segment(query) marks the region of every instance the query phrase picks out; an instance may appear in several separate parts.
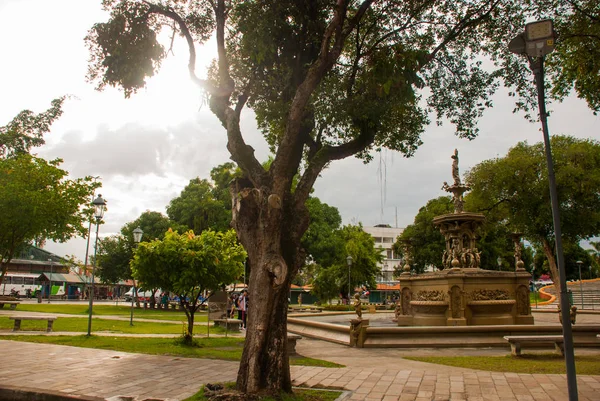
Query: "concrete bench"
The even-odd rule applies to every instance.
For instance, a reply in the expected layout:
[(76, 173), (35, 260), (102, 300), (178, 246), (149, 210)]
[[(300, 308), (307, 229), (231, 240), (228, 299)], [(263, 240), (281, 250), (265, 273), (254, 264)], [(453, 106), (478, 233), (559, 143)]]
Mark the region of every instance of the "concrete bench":
[(53, 322), (58, 318), (54, 316), (10, 316), (9, 319), (14, 320), (14, 326), (13, 331), (19, 331), (21, 327), (21, 320), (43, 320), (47, 321), (47, 332), (51, 332), (53, 327)]
[(557, 352), (564, 356), (564, 339), (562, 335), (540, 335), (538, 336), (504, 336), (503, 338), (509, 342), (511, 347), (511, 353), (513, 356), (517, 356), (521, 355), (522, 344), (532, 344), (549, 343), (553, 343)]
[(288, 355), (295, 355), (297, 354), (296, 349), (296, 345), (298, 340), (302, 339), (303, 338), (299, 335), (290, 333), (287, 333), (287, 345)]
[(13, 310), (15, 310), (18, 304), (20, 304), (20, 301), (0, 301), (0, 308), (1, 310), (4, 306), (4, 304), (10, 305), (10, 309)]
[(236, 319), (214, 319), (214, 323), (216, 327), (224, 327), (229, 331), (234, 331), (239, 332), (240, 330), (240, 325), (243, 323), (242, 320)]

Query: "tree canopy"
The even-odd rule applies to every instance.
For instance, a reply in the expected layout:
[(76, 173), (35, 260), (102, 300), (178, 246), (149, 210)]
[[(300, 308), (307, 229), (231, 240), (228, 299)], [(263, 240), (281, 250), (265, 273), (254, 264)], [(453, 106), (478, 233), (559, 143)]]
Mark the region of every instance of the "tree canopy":
[(29, 154), (30, 148), (44, 144), (43, 135), (49, 131), (51, 125), (62, 113), (63, 98), (52, 100), (52, 106), (47, 111), (37, 114), (29, 110), (22, 111), (8, 124), (0, 127), (0, 211), (0, 284), (5, 274), (9, 262), (21, 247), (32, 242), (42, 242), (48, 239), (60, 242), (64, 242), (77, 235), (84, 236), (87, 232), (85, 225), (92, 212), (89, 203), (95, 188), (101, 186), (89, 177), (77, 179), (68, 179), (68, 172), (60, 168), (61, 158), (49, 161)]
[[(466, 199), (474, 210), (486, 212), (507, 225), (511, 231), (521, 231), (530, 242), (541, 247), (549, 263), (550, 271), (554, 281), (558, 283), (558, 272), (554, 255), (554, 233), (546, 163), (543, 143), (530, 144), (521, 142), (509, 150), (506, 156), (482, 162), (467, 173), (467, 181), (473, 190)], [(574, 244), (600, 234), (600, 143), (589, 139), (578, 139), (568, 136), (553, 136), (551, 140), (561, 217), (561, 229), (564, 239)]]
[(411, 240), (411, 251), (412, 265), (416, 272), (421, 273), (429, 266), (440, 266), (442, 255), (445, 249), (445, 241), (443, 236), (438, 229), (434, 227), (433, 222), (434, 217), (454, 212), (454, 206), (449, 196), (442, 196), (428, 201), (426, 205), (420, 208), (414, 219), (413, 224), (407, 226), (394, 245), (394, 251), (399, 255), (403, 255), (403, 247), (401, 243), (402, 240)]
[(225, 231), (230, 227), (231, 215), (231, 197), (227, 200), (222, 192), (218, 190), (207, 180), (198, 178), (193, 178), (190, 182), (182, 191), (179, 196), (171, 200), (167, 208), (167, 214), (170, 219), (187, 228), (199, 232), (208, 229), (212, 229), (218, 231)]
[(97, 184), (93, 182), (91, 176), (80, 179), (67, 179), (68, 172), (59, 168), (61, 160), (48, 161), (25, 153), (0, 160), (0, 211), (0, 257), (1, 271), (0, 282), (6, 272), (7, 266), (13, 256), (22, 246), (35, 240), (46, 239), (63, 242), (75, 236), (85, 236), (87, 232), (86, 224), (93, 210), (84, 206), (89, 204)]
[(132, 274), (130, 266), (130, 262), (133, 257), (133, 250), (135, 246), (133, 235), (133, 231), (139, 227), (143, 232), (142, 241), (149, 242), (155, 239), (163, 239), (166, 232), (170, 229), (178, 230), (182, 228), (180, 225), (170, 220), (161, 213), (154, 211), (146, 211), (136, 219), (125, 224), (121, 229), (120, 234), (107, 237), (100, 239), (97, 255), (98, 274), (103, 283), (115, 283), (121, 280), (125, 280), (132, 279)]
[[(379, 264), (383, 259), (380, 249), (375, 247), (374, 238), (363, 230), (362, 225), (348, 225), (341, 228), (334, 233), (339, 239), (342, 246), (338, 248), (334, 259), (328, 260), (328, 265), (316, 265), (312, 291), (322, 302), (341, 296), (346, 299), (349, 293), (351, 298), (355, 288), (376, 289), (376, 278), (380, 270)], [(351, 265), (348, 266), (347, 256), (352, 258)]]
[[(438, 122), (451, 121), (460, 137), (472, 138), (477, 135), (476, 121), (492, 103), (492, 95), (503, 82), (517, 98), (517, 109), (531, 110), (535, 105), (535, 91), (525, 59), (507, 51), (507, 43), (523, 30), (526, 20), (583, 14), (573, 1), (557, 8), (543, 0), (406, 1), (402, 0), (355, 0), (321, 1), (268, 0), (257, 2), (233, 0), (170, 0), (157, 2), (130, 0), (103, 0), (110, 19), (94, 25), (86, 38), (90, 51), (89, 78), (102, 86), (120, 87), (128, 97), (145, 86), (147, 78), (153, 76), (168, 53), (159, 41), (165, 28), (185, 38), (189, 53), (188, 72), (192, 82), (206, 92), (210, 108), (226, 132), (228, 150), (243, 174), (234, 187), (232, 223), (249, 254), (251, 299), (256, 307), (249, 313), (248, 330), (237, 382), (238, 389), (252, 394), (262, 390), (291, 392), (291, 379), (285, 349), (287, 299), (289, 286), (307, 257), (300, 244), (309, 219), (305, 204), (320, 173), (329, 163), (355, 155), (369, 161), (372, 152), (386, 147), (410, 157), (421, 143), (420, 135), (430, 121), (430, 112)], [(243, 137), (240, 116), (246, 106), (254, 110), (258, 124), (275, 155), (269, 168), (263, 166)], [(217, 57), (204, 79), (196, 73), (196, 46), (212, 38), (216, 39)], [(576, 75), (575, 84), (585, 85), (587, 75)]]
[(62, 107), (65, 97), (61, 97), (53, 100), (49, 109), (42, 113), (36, 114), (30, 110), (23, 110), (10, 122), (7, 125), (0, 127), (0, 157), (9, 157), (21, 153), (29, 153), (31, 148), (43, 145), (45, 142), (43, 135), (49, 132), (53, 122), (63, 114)]
[(194, 315), (201, 303), (199, 298), (205, 290), (215, 291), (234, 281), (242, 274), (246, 253), (241, 245), (237, 243), (235, 232), (231, 230), (224, 232), (217, 232), (210, 230), (206, 230), (196, 236), (191, 230), (182, 234), (169, 230), (162, 240), (156, 239), (150, 242), (142, 242), (137, 249), (133, 260), (131, 264), (134, 276), (142, 285), (148, 288), (157, 288), (177, 294), (188, 318), (188, 324), (186, 338), (191, 341), (193, 333)]

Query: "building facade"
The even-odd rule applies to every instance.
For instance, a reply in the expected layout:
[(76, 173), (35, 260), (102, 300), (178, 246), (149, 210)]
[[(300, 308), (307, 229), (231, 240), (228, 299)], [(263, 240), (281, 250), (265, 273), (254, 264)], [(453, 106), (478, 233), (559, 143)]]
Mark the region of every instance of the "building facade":
[(377, 282), (382, 283), (389, 283), (395, 281), (393, 276), (395, 268), (399, 266), (401, 261), (398, 255), (396, 255), (393, 249), (393, 245), (404, 230), (404, 228), (394, 228), (386, 224), (381, 224), (371, 227), (363, 227), (363, 230), (372, 236), (375, 242), (375, 247), (380, 249), (383, 256), (383, 260), (380, 264), (380, 273), (377, 278)]

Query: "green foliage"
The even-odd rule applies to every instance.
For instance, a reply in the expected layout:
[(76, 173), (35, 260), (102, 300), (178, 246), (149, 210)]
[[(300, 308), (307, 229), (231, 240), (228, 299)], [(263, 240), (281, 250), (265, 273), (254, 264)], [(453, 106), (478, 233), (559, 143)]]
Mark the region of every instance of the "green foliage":
[(142, 241), (150, 241), (153, 239), (160, 239), (164, 238), (166, 232), (170, 229), (180, 229), (180, 225), (170, 220), (165, 216), (158, 212), (152, 211), (146, 211), (140, 215), (137, 219), (125, 224), (121, 230), (121, 234), (103, 238), (99, 242), (99, 248), (97, 254), (98, 275), (104, 283), (115, 283), (121, 280), (127, 280), (132, 278), (130, 262), (133, 257), (133, 250), (135, 246), (133, 239), (133, 230), (139, 227), (143, 232)]
[(302, 239), (302, 246), (317, 264), (324, 266), (331, 266), (342, 257), (343, 243), (342, 239), (338, 234), (342, 220), (337, 208), (321, 202), (318, 198), (312, 197), (307, 200), (306, 205), (310, 215), (310, 221), (309, 226)]
[(547, 66), (552, 85), (551, 96), (556, 99), (561, 100), (570, 94), (574, 89), (579, 97), (586, 100), (590, 108), (596, 112), (600, 111), (600, 6), (596, 0), (586, 0), (574, 2), (560, 2), (545, 0), (539, 0), (540, 6), (545, 8), (550, 7), (556, 10), (554, 18), (555, 29), (559, 35), (555, 51), (549, 55)]
[[(467, 175), (467, 180), (473, 191), (464, 198), (471, 209), (484, 212), (488, 221), (494, 221), (504, 224), (508, 230), (523, 232), (525, 238), (546, 254), (554, 281), (559, 282), (552, 270), (556, 265), (552, 249), (554, 245), (554, 233), (546, 162), (543, 143), (529, 145), (525, 142), (521, 142), (511, 149), (505, 157), (484, 161), (473, 168)], [(581, 240), (590, 238), (600, 234), (600, 142), (566, 136), (553, 136), (551, 140), (561, 218), (561, 229), (564, 242), (577, 243)], [(538, 261), (535, 266), (541, 267)]]
[[(200, 178), (193, 178), (190, 182), (183, 190), (179, 196), (171, 200), (167, 208), (167, 214), (170, 219), (187, 228), (197, 232), (201, 232), (205, 230), (210, 229), (217, 231), (225, 231), (230, 228), (231, 214), (231, 197), (224, 194), (223, 188), (217, 188), (208, 181)], [(222, 175), (217, 178), (223, 178)]]
[(206, 290), (215, 291), (234, 281), (242, 274), (243, 264), (246, 258), (246, 253), (241, 245), (237, 244), (236, 233), (232, 230), (222, 233), (207, 230), (196, 236), (192, 231), (182, 234), (171, 231), (167, 232), (163, 240), (156, 240), (140, 243), (131, 265), (134, 276), (143, 287), (150, 288), (160, 288), (165, 291), (171, 291), (178, 295), (188, 317), (188, 338), (192, 336), (194, 316), (200, 305), (199, 297)]
[(90, 67), (88, 71), (88, 80), (99, 81), (98, 89), (103, 89), (106, 85), (123, 88), (126, 98), (144, 87), (147, 79), (155, 74), (166, 54), (164, 47), (158, 42), (157, 38), (163, 26), (174, 26), (168, 15), (184, 15), (181, 21), (191, 32), (192, 40), (204, 41), (209, 37), (213, 27), (212, 16), (206, 4), (195, 2), (188, 4), (178, 1), (169, 1), (169, 9), (161, 9), (163, 14), (155, 14), (157, 7), (145, 2), (103, 0), (103, 6), (112, 12), (109, 22), (95, 24), (90, 30), (85, 40), (90, 50)]
[(403, 255), (403, 250), (400, 240), (411, 240), (412, 258), (412, 266), (417, 273), (421, 273), (425, 270), (427, 266), (433, 266), (440, 267), (442, 255), (445, 249), (445, 241), (443, 236), (438, 229), (434, 227), (433, 222), (434, 217), (454, 212), (454, 206), (449, 196), (443, 196), (429, 200), (425, 206), (420, 208), (414, 219), (414, 223), (407, 226), (398, 240), (394, 245), (394, 252), (399, 255)]
[(116, 283), (121, 280), (131, 278), (131, 272), (129, 263), (133, 256), (132, 250), (128, 243), (123, 236), (117, 235), (102, 238), (99, 242), (96, 257), (97, 274), (103, 283)]
[[(345, 298), (349, 291), (348, 286), (350, 285), (352, 291), (359, 286), (371, 289), (376, 287), (376, 277), (380, 270), (378, 264), (383, 260), (383, 256), (375, 246), (373, 237), (362, 229), (362, 225), (348, 225), (336, 230), (331, 233), (334, 240), (333, 244), (335, 246), (330, 248), (323, 246), (319, 249), (326, 250), (323, 254), (327, 257), (323, 259), (330, 265), (320, 264), (317, 258), (314, 268), (311, 293), (315, 294), (322, 302), (335, 298), (342, 294)], [(352, 265), (350, 270), (347, 263), (347, 256), (352, 256)], [(329, 215), (333, 222), (338, 221), (335, 217), (336, 213)], [(326, 245), (329, 243), (322, 241), (320, 245)], [(328, 207), (321, 210), (333, 210)], [(316, 240), (314, 244), (319, 244)]]
[[(473, 168), (467, 175), (467, 180), (473, 189), (466, 199), (471, 208), (488, 213), (498, 213), (492, 216), (499, 221), (504, 221), (512, 228), (521, 232), (534, 243), (540, 243), (543, 238), (552, 242), (553, 229), (546, 162), (543, 143), (529, 145), (525, 142), (521, 142), (511, 149), (505, 157), (484, 161)], [(564, 237), (574, 242), (594, 236), (600, 233), (600, 156), (600, 143), (592, 140), (575, 138), (566, 136), (554, 136), (551, 140), (558, 194), (561, 211), (561, 230)]]
[(64, 242), (75, 236), (85, 236), (87, 232), (86, 224), (91, 212), (90, 208), (85, 208), (99, 184), (93, 182), (91, 176), (80, 179), (67, 179), (68, 172), (59, 168), (61, 159), (49, 161), (23, 153), (10, 158), (0, 159), (0, 211), (0, 253), (3, 276), (10, 260), (21, 246), (36, 239), (50, 239), (60, 242)]
[(133, 231), (138, 227), (143, 230), (143, 235), (141, 241), (148, 242), (154, 239), (163, 239), (166, 233), (170, 229), (176, 231), (180, 230), (184, 231), (186, 228), (171, 220), (159, 212), (146, 210), (138, 218), (124, 225), (121, 229), (121, 235), (126, 238), (129, 244), (133, 247)]
[(29, 153), (32, 147), (42, 146), (45, 142), (42, 136), (49, 131), (51, 124), (63, 114), (62, 107), (65, 97), (52, 100), (51, 106), (48, 110), (42, 113), (36, 114), (29, 110), (23, 110), (10, 122), (5, 126), (0, 127), (0, 157), (10, 157), (22, 153)]
[[(484, 371), (541, 374), (565, 375), (565, 366), (564, 357), (556, 354), (525, 354), (518, 357), (514, 357), (510, 355), (504, 356), (469, 356), (447, 357), (406, 357), (406, 359), (423, 362), (463, 368), (475, 369)], [(583, 374), (596, 375), (600, 373), (600, 367), (597, 362), (597, 357), (593, 355), (577, 355), (575, 359), (578, 374)]]

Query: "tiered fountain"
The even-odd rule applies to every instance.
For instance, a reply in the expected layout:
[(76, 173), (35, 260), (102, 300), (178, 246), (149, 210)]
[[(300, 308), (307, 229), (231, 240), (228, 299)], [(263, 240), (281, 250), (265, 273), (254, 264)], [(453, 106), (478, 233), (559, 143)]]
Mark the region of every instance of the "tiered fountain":
[[(464, 212), (463, 194), (471, 188), (461, 183), (458, 164), (458, 150), (452, 155), (452, 174), (455, 182), (450, 187), (445, 181), (442, 188), (453, 195), (454, 213), (438, 216), (433, 221), (445, 238), (446, 248), (442, 256), (442, 263), (439, 271), (415, 275), (410, 273), (410, 265), (406, 265), (400, 278), (401, 288), (401, 295), (396, 315), (399, 326), (452, 326), (533, 324), (529, 296), (529, 281), (532, 276), (522, 267), (520, 234), (512, 235), (515, 246), (515, 272), (484, 270), (480, 265), (480, 253), (476, 247), (477, 233), (485, 218), (481, 213)], [(405, 261), (410, 259), (410, 243), (405, 243)]]

